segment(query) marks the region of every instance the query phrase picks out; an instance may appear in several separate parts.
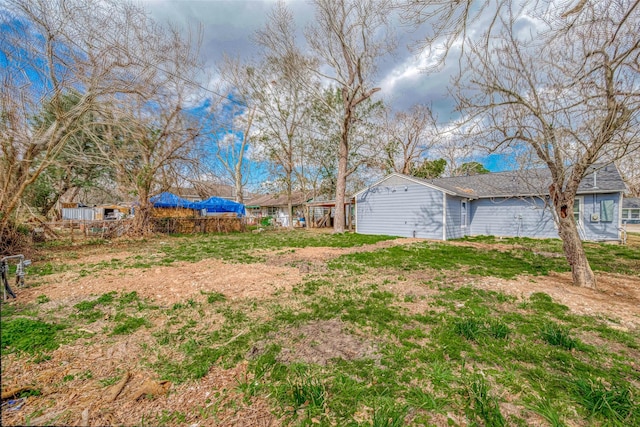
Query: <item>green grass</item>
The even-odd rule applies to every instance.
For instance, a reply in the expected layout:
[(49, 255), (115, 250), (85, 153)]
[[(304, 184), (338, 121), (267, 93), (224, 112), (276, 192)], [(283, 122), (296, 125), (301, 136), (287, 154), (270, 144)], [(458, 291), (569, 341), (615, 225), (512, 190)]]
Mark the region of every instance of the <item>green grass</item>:
[(483, 250), (467, 247), (453, 246), (442, 243), (420, 243), (410, 246), (397, 246), (383, 249), (373, 252), (366, 252), (344, 255), (333, 260), (329, 264), (330, 268), (338, 270), (342, 269), (355, 273), (363, 273), (369, 269), (390, 268), (408, 271), (417, 270), (428, 268), (439, 270), (461, 270), (471, 275), (490, 276), (510, 279), (522, 274), (539, 275), (545, 275), (552, 271), (569, 271), (565, 261), (555, 258), (548, 258), (525, 251), (502, 252), (495, 250)]
[(44, 352), (54, 350), (59, 347), (60, 343), (58, 332), (65, 327), (58, 324), (53, 324), (30, 318), (19, 317), (1, 321), (1, 341), (2, 355), (17, 352), (23, 352), (33, 354), (37, 352)]
[[(329, 262), (328, 269), (314, 269), (288, 291), (260, 298), (228, 298), (221, 292), (206, 291), (162, 307), (134, 292), (110, 292), (54, 309), (44, 297), (28, 305), (19, 301), (2, 305), (2, 362), (12, 352), (19, 361), (45, 360), (58, 345), (77, 340), (83, 351), (93, 351), (97, 342), (115, 346), (143, 335), (137, 369), (159, 379), (196, 386), (203, 377), (213, 373), (234, 378), (229, 387), (213, 391), (202, 408), (182, 408), (178, 411), (159, 410), (137, 421), (143, 425), (190, 425), (201, 421), (212, 425), (261, 401), (285, 425), (393, 426), (416, 425), (522, 426), (542, 420), (549, 425), (640, 425), (640, 375), (636, 369), (640, 346), (640, 332), (600, 317), (580, 315), (545, 293), (514, 295), (474, 288), (478, 276), (514, 279), (523, 274), (537, 276), (568, 269), (563, 259), (533, 252), (560, 253), (559, 240), (468, 238), (464, 240), (514, 245), (508, 252), (427, 242), (341, 256)], [(84, 271), (90, 274), (110, 269), (124, 275), (130, 269), (215, 258), (232, 262), (253, 263), (307, 246), (353, 247), (390, 238), (375, 236), (316, 234), (299, 232), (164, 237), (126, 243), (128, 251), (141, 253), (127, 258), (115, 254), (105, 262), (90, 264), (77, 263), (66, 266), (70, 274)], [(633, 270), (638, 252), (613, 245), (588, 245), (597, 266), (609, 256), (621, 256), (620, 266), (611, 267), (614, 272)], [(93, 382), (102, 389), (118, 382), (124, 371), (117, 371)], [(60, 377), (67, 387), (90, 376), (91, 370)], [(323, 333), (327, 324), (342, 326)], [(426, 279), (414, 279), (427, 269)], [(57, 246), (48, 254), (60, 256)]]

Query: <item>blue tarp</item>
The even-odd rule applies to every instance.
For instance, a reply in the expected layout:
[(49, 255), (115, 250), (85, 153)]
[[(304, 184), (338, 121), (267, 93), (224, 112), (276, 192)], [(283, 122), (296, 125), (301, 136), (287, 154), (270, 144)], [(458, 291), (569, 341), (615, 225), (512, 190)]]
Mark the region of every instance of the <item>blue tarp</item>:
[(188, 200), (181, 198), (173, 193), (167, 192), (163, 192), (149, 199), (154, 207), (167, 208), (173, 208), (178, 207), (185, 208), (198, 209), (191, 206), (192, 202)]
[(243, 216), (246, 214), (245, 207), (243, 204), (238, 203), (228, 200), (214, 196), (208, 199), (199, 202), (195, 202), (191, 204), (193, 208), (200, 209), (205, 209), (209, 213), (228, 212), (232, 212), (238, 214), (238, 216)]
[(209, 213), (213, 213), (230, 212), (238, 214), (238, 216), (243, 216), (246, 214), (245, 207), (243, 204), (238, 203), (214, 196), (208, 199), (198, 202), (192, 202), (169, 192), (164, 192), (150, 198), (150, 201), (154, 207), (167, 208), (173, 208), (178, 207), (199, 210), (205, 210)]

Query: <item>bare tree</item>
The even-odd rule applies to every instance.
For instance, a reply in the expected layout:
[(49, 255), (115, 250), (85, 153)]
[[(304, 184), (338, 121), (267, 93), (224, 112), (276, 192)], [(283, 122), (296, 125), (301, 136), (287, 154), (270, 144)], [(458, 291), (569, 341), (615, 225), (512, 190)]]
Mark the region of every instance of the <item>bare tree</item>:
[(284, 181), (288, 203), (289, 228), (293, 228), (292, 213), (292, 201), (293, 181), (304, 142), (302, 138), (305, 133), (304, 127), (309, 118), (310, 108), (310, 100), (307, 88), (314, 85), (314, 79), (310, 71), (314, 66), (314, 61), (303, 54), (296, 44), (295, 37), (296, 30), (292, 14), (283, 2), (278, 2), (269, 15), (266, 26), (255, 34), (255, 41), (265, 48), (263, 59), (257, 68), (250, 70), (247, 81), (251, 84), (251, 99), (256, 112), (256, 128), (259, 138), (256, 142), (264, 157), (270, 160), (278, 169)]
[[(524, 17), (510, 10), (500, 15), (501, 37), (486, 44), (479, 44), (470, 52), (466, 66), (468, 84), (460, 81), (459, 106), (470, 120), (481, 120), (483, 136), (497, 146), (527, 147), (548, 170), (551, 176), (550, 197), (565, 255), (571, 267), (574, 285), (596, 287), (596, 279), (589, 265), (572, 212), (578, 186), (591, 167), (600, 161), (612, 161), (628, 155), (637, 155), (640, 110), (639, 73), (640, 42), (638, 31), (638, 0), (615, 0), (611, 2), (582, 2), (564, 15), (552, 2), (540, 3)], [(522, 31), (522, 25), (532, 22), (536, 24)]]
[(429, 107), (422, 105), (415, 105), (407, 112), (397, 112), (392, 119), (387, 121), (386, 128), (389, 135), (385, 149), (387, 156), (387, 172), (393, 171), (409, 175), (419, 163), (426, 158), (429, 152), (439, 140), (435, 117)]
[(349, 154), (351, 150), (351, 132), (355, 119), (355, 112), (358, 105), (367, 100), (381, 89), (373, 86), (376, 69), (376, 61), (395, 47), (394, 39), (389, 27), (390, 2), (366, 0), (313, 0), (316, 10), (314, 25), (307, 29), (307, 41), (313, 50), (332, 72), (320, 74), (334, 83), (341, 92), (340, 138), (337, 146), (338, 159), (336, 190), (335, 200), (336, 204), (334, 231), (339, 233), (344, 232), (345, 220), (344, 204), (347, 185)]
[[(0, 174), (3, 178), (0, 200), (0, 231), (4, 230), (12, 220), (26, 190), (57, 157), (73, 133), (81, 131), (82, 118), (90, 112), (101, 112), (104, 106), (113, 107), (134, 96), (140, 104), (169, 82), (166, 77), (179, 70), (174, 69), (162, 70), (168, 56), (185, 46), (174, 38), (165, 37), (165, 29), (158, 27), (140, 7), (124, 2), (112, 0), (88, 1), (8, 0), (2, 12), (2, 52), (8, 65), (0, 70), (2, 80), (0, 140), (2, 155), (0, 162)], [(45, 103), (50, 105), (54, 116), (47, 126), (34, 127), (31, 119)], [(74, 89), (81, 95), (72, 108), (64, 108), (64, 96)], [(181, 52), (185, 57), (192, 54), (190, 50)], [(180, 77), (173, 74), (173, 83)]]
[(617, 164), (626, 183), (629, 188), (629, 195), (632, 197), (640, 197), (640, 153), (632, 153), (619, 159)]
[[(247, 154), (250, 147), (256, 109), (249, 105), (251, 100), (251, 86), (247, 73), (251, 67), (237, 58), (225, 57), (218, 70), (220, 84), (216, 91), (226, 94), (226, 98), (213, 103), (210, 107), (208, 133), (209, 137), (203, 141), (201, 165), (204, 169), (205, 175), (219, 175), (232, 182), (235, 190), (235, 202), (243, 203), (244, 188), (248, 181), (250, 171), (247, 161)], [(211, 152), (215, 153), (215, 158), (210, 158)]]

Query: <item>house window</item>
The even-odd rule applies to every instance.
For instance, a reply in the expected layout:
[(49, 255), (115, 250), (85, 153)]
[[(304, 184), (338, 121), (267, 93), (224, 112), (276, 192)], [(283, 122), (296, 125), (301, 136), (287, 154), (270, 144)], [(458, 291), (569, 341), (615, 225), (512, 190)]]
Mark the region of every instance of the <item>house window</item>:
[(614, 210), (614, 200), (604, 200), (600, 202), (600, 222), (613, 222)]
[(467, 201), (461, 201), (461, 227), (466, 227), (467, 225)]
[(640, 209), (630, 209), (630, 218), (633, 219), (640, 219)]
[(574, 201), (573, 211), (574, 219), (577, 223), (581, 223), (582, 214), (583, 208), (583, 199), (580, 197), (576, 197)]
[(622, 209), (622, 219), (629, 219), (630, 217), (630, 209)]
[(276, 216), (278, 213), (278, 207), (268, 207), (267, 210), (267, 215), (270, 216)]

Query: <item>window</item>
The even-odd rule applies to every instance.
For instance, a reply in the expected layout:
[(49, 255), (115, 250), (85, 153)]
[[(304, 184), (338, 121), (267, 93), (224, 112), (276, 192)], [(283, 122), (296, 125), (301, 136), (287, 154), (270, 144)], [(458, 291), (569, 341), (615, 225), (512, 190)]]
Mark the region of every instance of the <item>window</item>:
[(576, 197), (574, 201), (573, 211), (574, 219), (577, 223), (581, 223), (582, 214), (583, 208), (583, 199), (580, 197)]
[(614, 210), (614, 200), (602, 200), (600, 203), (600, 222), (613, 222)]
[(270, 216), (275, 216), (277, 215), (279, 210), (278, 207), (268, 207), (267, 210), (267, 215)]
[(466, 227), (467, 225), (467, 201), (461, 201), (461, 227)]
[(622, 209), (622, 219), (629, 219), (630, 217), (630, 209)]
[(631, 209), (630, 211), (631, 215), (631, 219), (640, 219), (640, 209)]

